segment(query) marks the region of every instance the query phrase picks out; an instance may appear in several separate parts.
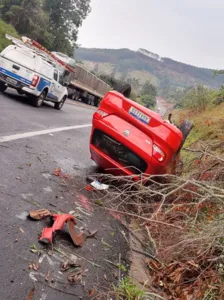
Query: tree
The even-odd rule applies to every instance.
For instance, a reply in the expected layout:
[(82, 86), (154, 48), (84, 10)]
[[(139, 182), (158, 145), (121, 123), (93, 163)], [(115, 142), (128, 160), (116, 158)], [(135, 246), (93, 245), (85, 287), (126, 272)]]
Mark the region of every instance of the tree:
[(78, 30), (84, 20), (90, 11), (90, 0), (45, 0), (44, 9), (49, 13), (50, 25), (50, 30), (53, 35), (53, 42), (52, 47), (56, 50), (73, 56), (76, 45)]
[(48, 15), (44, 12), (42, 8), (42, 4), (40, 0), (0, 0), (0, 8), (1, 14), (4, 20), (11, 25), (17, 30), (19, 34), (29, 36), (37, 40), (45, 46), (49, 47), (51, 43), (52, 36), (48, 29)]
[(189, 90), (188, 91), (184, 96), (182, 100), (185, 107), (187, 108), (199, 110), (199, 111), (204, 110), (210, 101), (211, 95), (210, 91), (202, 85), (199, 85)]
[(143, 95), (141, 98), (141, 104), (148, 108), (153, 109), (156, 105), (156, 98), (152, 95)]
[(6, 33), (15, 36), (13, 37), (18, 37), (19, 39), (19, 36), (15, 29), (10, 25), (5, 23), (4, 21), (0, 20), (0, 51), (1, 51), (7, 46), (11, 44), (5, 37), (5, 35)]
[(151, 81), (146, 81), (143, 85), (141, 90), (141, 94), (142, 96), (145, 95), (150, 95), (154, 96), (155, 99), (157, 95), (157, 90), (155, 86), (154, 85), (149, 82)]
[(14, 0), (0, 0), (0, 12), (4, 21), (10, 24), (17, 29), (18, 33), (22, 35), (26, 35), (31, 38), (36, 40), (51, 50), (63, 52), (69, 55), (73, 56), (77, 38), (78, 30), (84, 20), (90, 11), (90, 0)]
[(156, 103), (157, 90), (155, 86), (148, 81), (146, 81), (142, 87), (141, 92), (141, 101), (142, 105), (146, 106), (147, 108), (151, 108), (151, 109), (155, 107)]

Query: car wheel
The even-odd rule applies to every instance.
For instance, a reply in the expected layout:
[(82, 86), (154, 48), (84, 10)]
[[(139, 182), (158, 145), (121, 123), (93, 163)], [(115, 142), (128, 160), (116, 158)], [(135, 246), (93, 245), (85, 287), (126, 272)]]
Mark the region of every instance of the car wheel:
[(54, 108), (58, 110), (61, 110), (66, 100), (66, 97), (64, 97), (61, 102), (55, 103)]
[(4, 92), (7, 88), (7, 86), (2, 82), (0, 82), (0, 92)]
[(38, 107), (42, 106), (43, 103), (46, 97), (46, 93), (44, 90), (38, 97), (34, 97), (33, 100), (33, 106)]
[(76, 100), (76, 93), (73, 93), (71, 97), (72, 100)]
[(180, 126), (179, 128), (183, 135), (183, 138), (182, 147), (187, 138), (194, 126), (194, 123), (192, 121), (184, 120)]
[(129, 98), (131, 94), (132, 89), (130, 84), (122, 83), (124, 82), (119, 82), (114, 88), (114, 90), (122, 94), (127, 98)]
[(183, 136), (183, 140), (179, 149), (175, 155), (174, 155), (173, 159), (175, 160), (178, 156), (187, 138), (194, 126), (194, 123), (192, 121), (184, 120), (179, 127), (180, 131), (181, 131)]

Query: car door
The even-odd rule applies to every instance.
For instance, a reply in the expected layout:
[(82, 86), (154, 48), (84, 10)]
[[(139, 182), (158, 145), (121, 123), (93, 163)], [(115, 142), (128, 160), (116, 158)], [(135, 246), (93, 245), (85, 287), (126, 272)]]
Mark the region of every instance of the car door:
[(54, 69), (53, 78), (51, 86), (50, 91), (47, 96), (53, 100), (57, 101), (60, 100), (60, 89), (58, 79), (59, 81), (59, 73), (57, 69)]
[(63, 76), (59, 71), (59, 79), (58, 90), (59, 94), (58, 95), (60, 101), (64, 96), (65, 94), (65, 88), (66, 90)]

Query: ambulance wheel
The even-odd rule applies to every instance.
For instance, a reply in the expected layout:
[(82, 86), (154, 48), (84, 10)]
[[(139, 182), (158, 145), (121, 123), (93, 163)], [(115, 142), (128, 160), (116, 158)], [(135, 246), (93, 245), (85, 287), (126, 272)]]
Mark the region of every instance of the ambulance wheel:
[(46, 97), (46, 93), (44, 90), (39, 96), (35, 97), (34, 96), (32, 103), (33, 101), (33, 106), (38, 107), (42, 106), (43, 103)]
[(55, 103), (54, 108), (58, 110), (61, 110), (66, 100), (66, 97), (64, 97), (61, 102)]

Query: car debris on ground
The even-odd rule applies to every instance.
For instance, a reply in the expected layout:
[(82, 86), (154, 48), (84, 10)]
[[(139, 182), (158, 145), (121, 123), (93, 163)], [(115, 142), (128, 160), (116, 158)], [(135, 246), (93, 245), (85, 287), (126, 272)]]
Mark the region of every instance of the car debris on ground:
[(41, 220), (47, 217), (51, 217), (53, 219), (54, 223), (51, 227), (47, 227), (43, 229), (39, 241), (48, 244), (48, 243), (53, 244), (53, 237), (54, 233), (63, 228), (65, 223), (67, 223), (69, 233), (75, 246), (79, 247), (83, 245), (86, 239), (89, 238), (95, 237), (96, 233), (97, 235), (98, 230), (95, 230), (91, 232), (85, 233), (86, 232), (81, 232), (77, 233), (75, 227), (77, 224), (76, 218), (73, 215), (69, 214), (52, 214), (49, 210), (45, 209), (42, 209), (34, 211), (30, 211), (29, 216), (31, 219), (36, 220)]
[(91, 191), (95, 189), (100, 191), (107, 190), (108, 190), (110, 186), (106, 184), (101, 183), (100, 181), (95, 178), (91, 176), (87, 176), (87, 178), (86, 179), (89, 184), (85, 189)]
[(45, 209), (39, 209), (41, 210), (30, 211), (29, 213), (29, 217), (34, 220), (40, 220), (47, 217), (51, 216), (52, 214), (49, 210)]
[(97, 190), (101, 191), (106, 190), (110, 189), (109, 188), (109, 185), (103, 184), (96, 180), (94, 181), (90, 184), (90, 185)]

